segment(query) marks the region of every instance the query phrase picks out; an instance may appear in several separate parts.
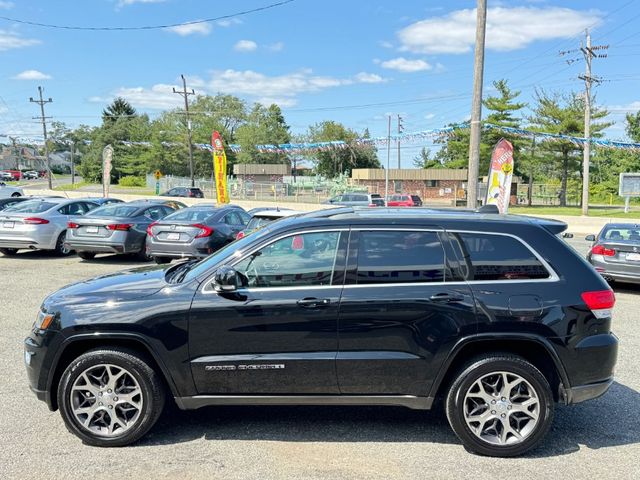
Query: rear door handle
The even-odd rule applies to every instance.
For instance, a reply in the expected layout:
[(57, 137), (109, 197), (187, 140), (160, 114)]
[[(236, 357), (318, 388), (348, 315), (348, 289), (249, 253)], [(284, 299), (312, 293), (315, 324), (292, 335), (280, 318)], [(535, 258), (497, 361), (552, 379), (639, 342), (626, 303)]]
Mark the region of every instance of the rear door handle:
[(304, 308), (312, 308), (325, 307), (330, 304), (330, 299), (324, 298), (326, 299), (310, 298), (303, 298), (305, 299), (298, 300), (297, 303), (300, 306)]
[(446, 293), (437, 293), (428, 298), (433, 302), (446, 303), (451, 303), (460, 302), (464, 300), (463, 296), (458, 294)]

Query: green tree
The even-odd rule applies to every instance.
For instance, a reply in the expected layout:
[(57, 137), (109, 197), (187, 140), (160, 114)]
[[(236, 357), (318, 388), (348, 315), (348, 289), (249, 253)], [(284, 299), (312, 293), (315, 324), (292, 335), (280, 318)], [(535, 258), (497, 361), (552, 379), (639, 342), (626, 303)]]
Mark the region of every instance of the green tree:
[(633, 142), (640, 143), (640, 111), (635, 113), (626, 113), (626, 132)]
[(289, 143), (292, 138), (280, 107), (272, 103), (268, 108), (256, 102), (249, 114), (246, 122), (238, 127), (235, 136), (241, 148), (238, 158), (239, 163), (285, 163), (289, 161), (287, 154), (274, 152), (264, 153), (257, 150), (255, 145), (270, 144), (275, 145)]
[(136, 110), (128, 101), (121, 97), (116, 97), (110, 105), (109, 105), (103, 110), (102, 115), (103, 124), (110, 122), (115, 122), (117, 119), (125, 117), (132, 117), (136, 115)]
[[(549, 94), (541, 90), (536, 92), (536, 104), (530, 119), (533, 129), (542, 132), (582, 137), (584, 133), (584, 99), (575, 93), (565, 95), (558, 93)], [(554, 140), (541, 143), (541, 149), (550, 155), (546, 156), (551, 162), (547, 171), (551, 173), (559, 170), (560, 180), (559, 199), (561, 207), (567, 205), (567, 185), (570, 174), (577, 171), (581, 163), (581, 157), (582, 147), (572, 142), (563, 140)], [(608, 115), (607, 111), (596, 106), (595, 101), (592, 101), (592, 115), (591, 133), (593, 137), (602, 136), (602, 131), (610, 126), (610, 122), (596, 122)], [(557, 158), (560, 162), (560, 167), (557, 166)]]
[(339, 149), (335, 148), (314, 152), (312, 156), (318, 174), (330, 177), (335, 177), (343, 173), (349, 173), (354, 168), (382, 168), (378, 158), (375, 146), (356, 142), (359, 135), (354, 131), (335, 121), (324, 121), (309, 127), (306, 137), (307, 141), (311, 142), (346, 141), (346, 148)]
[(432, 168), (444, 168), (437, 156), (433, 155), (430, 149), (423, 147), (420, 152), (413, 160), (413, 164), (415, 168), (425, 169)]

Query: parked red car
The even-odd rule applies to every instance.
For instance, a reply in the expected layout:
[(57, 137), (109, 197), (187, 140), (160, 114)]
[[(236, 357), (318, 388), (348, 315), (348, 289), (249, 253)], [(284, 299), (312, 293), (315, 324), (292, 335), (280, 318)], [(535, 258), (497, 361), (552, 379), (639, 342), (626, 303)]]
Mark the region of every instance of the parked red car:
[(393, 194), (389, 199), (386, 206), (393, 207), (418, 207), (423, 205), (421, 198), (417, 195), (403, 194)]
[(3, 170), (4, 174), (5, 173), (11, 174), (11, 180), (13, 181), (17, 181), (21, 180), (22, 176), (21, 172), (18, 170)]

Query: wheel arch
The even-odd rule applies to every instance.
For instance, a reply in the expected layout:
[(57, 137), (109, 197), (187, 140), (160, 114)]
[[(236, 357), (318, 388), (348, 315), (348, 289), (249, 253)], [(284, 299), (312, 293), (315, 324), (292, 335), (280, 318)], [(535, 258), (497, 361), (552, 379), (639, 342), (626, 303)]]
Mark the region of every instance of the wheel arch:
[(57, 392), (62, 374), (71, 361), (86, 352), (93, 349), (115, 347), (124, 348), (140, 355), (149, 362), (150, 366), (157, 371), (174, 397), (179, 396), (176, 386), (168, 370), (158, 355), (143, 337), (131, 334), (125, 334), (101, 335), (97, 337), (92, 334), (71, 337), (64, 343), (50, 370), (47, 386), (49, 408), (57, 411)]
[(549, 382), (555, 401), (567, 402), (566, 392), (570, 389), (570, 384), (565, 370), (556, 352), (546, 339), (537, 336), (507, 335), (480, 335), (463, 339), (456, 344), (442, 366), (431, 388), (429, 397), (436, 398), (442, 398), (462, 368), (470, 359), (479, 355), (491, 353), (508, 353), (520, 356), (538, 368)]

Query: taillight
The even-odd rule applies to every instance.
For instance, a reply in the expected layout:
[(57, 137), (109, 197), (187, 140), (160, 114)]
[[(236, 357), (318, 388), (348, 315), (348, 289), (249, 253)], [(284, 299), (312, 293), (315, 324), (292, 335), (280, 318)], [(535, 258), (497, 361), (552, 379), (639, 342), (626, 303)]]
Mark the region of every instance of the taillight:
[(213, 232), (214, 230), (211, 228), (205, 225), (201, 224), (193, 224), (192, 227), (198, 228), (200, 229), (200, 233), (199, 234), (194, 237), (196, 238), (202, 238), (210, 236)]
[(377, 207), (377, 204), (373, 203), (371, 203), (367, 206), (370, 207)]
[(244, 238), (245, 234), (244, 231), (239, 231), (241, 232), (238, 232), (236, 236), (236, 240), (238, 240)]
[(42, 218), (34, 217), (31, 217), (23, 219), (24, 224), (47, 224), (50, 222), (47, 220)]
[(612, 249), (606, 248), (602, 245), (594, 245), (591, 250), (592, 255), (593, 254), (607, 256), (614, 256), (615, 254), (615, 249)]
[(79, 225), (77, 223), (73, 222), (68, 222), (67, 225), (68, 228), (73, 229), (79, 228)]
[(109, 224), (111, 225), (106, 225), (106, 229), (113, 231), (127, 231), (134, 225), (132, 224)]
[(584, 292), (581, 295), (584, 302), (597, 318), (611, 317), (611, 311), (615, 304), (615, 296), (613, 290), (607, 290)]
[(146, 231), (147, 235), (152, 237), (154, 236), (153, 233), (152, 228), (159, 222), (155, 221), (154, 221), (147, 227)]
[(188, 192), (188, 196), (190, 197), (194, 197), (195, 195), (193, 191), (189, 190)]

